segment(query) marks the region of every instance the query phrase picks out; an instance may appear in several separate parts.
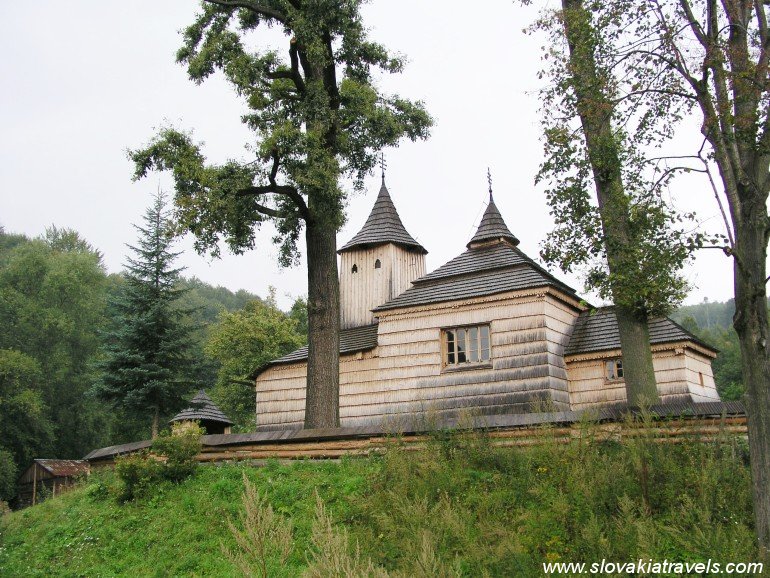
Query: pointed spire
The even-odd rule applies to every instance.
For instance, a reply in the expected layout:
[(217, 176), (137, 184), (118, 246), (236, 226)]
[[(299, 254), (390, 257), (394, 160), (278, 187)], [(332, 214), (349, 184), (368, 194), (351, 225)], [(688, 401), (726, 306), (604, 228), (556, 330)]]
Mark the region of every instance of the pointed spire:
[(381, 151), (380, 158), (380, 166), (381, 170), (382, 186), (386, 185), (385, 184), (385, 173), (387, 167), (383, 151), (382, 153)]
[(501, 240), (505, 240), (515, 246), (519, 244), (519, 240), (511, 233), (495, 204), (493, 198), (491, 173), (488, 167), (487, 175), (489, 190), (489, 202), (476, 232), (473, 237), (466, 246), (471, 249), (479, 244), (490, 241)]
[(384, 181), (384, 167), (383, 170), (383, 181), (377, 198), (366, 222), (362, 228), (351, 240), (338, 250), (338, 254), (356, 248), (369, 247), (391, 243), (401, 246), (410, 251), (427, 254), (427, 250), (414, 239), (406, 230), (394, 205)]

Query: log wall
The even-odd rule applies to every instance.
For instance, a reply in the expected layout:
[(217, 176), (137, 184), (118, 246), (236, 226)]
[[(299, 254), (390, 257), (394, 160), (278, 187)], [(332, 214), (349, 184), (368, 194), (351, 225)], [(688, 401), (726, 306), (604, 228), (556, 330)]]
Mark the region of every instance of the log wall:
[[(586, 422), (579, 412), (498, 416), (472, 421), (466, 426), (472, 428), (483, 427), (491, 446), (520, 447), (548, 443), (569, 443), (574, 440), (598, 441), (610, 439), (618, 441), (640, 437), (661, 443), (728, 440), (730, 436), (746, 437), (747, 432), (745, 412), (734, 403), (695, 404), (688, 402), (678, 406), (667, 406), (675, 409), (670, 415), (661, 415), (653, 408), (650, 422), (640, 422), (618, 415), (610, 419), (601, 418), (601, 411), (597, 422)], [(403, 433), (389, 434), (376, 429), (355, 428), (332, 430), (308, 430), (284, 432), (274, 437), (273, 432), (246, 434), (203, 436), (202, 450), (197, 459), (202, 462), (278, 459), (316, 459), (337, 458), (347, 455), (367, 455), (381, 452), (393, 445), (409, 450), (419, 450), (428, 446), (432, 437), (430, 432), (405, 429)], [(116, 457), (138, 451), (150, 446), (149, 442), (106, 448), (92, 452), (87, 459), (92, 467), (113, 466)], [(439, 424), (457, 431), (458, 421)], [(474, 436), (479, 434), (471, 430), (464, 430), (457, 435)]]
[[(546, 409), (569, 410), (569, 397), (563, 352), (572, 322), (579, 312), (577, 301), (571, 304), (561, 301), (552, 290), (540, 289), (381, 313), (378, 329), (378, 346), (372, 351), (340, 357), (340, 414), (342, 427), (373, 425), (396, 427), (399, 420), (421, 416), (428, 420), (435, 416), (457, 415), (462, 413), (499, 414), (531, 411), (545, 404)], [(256, 380), (257, 430), (300, 428), (304, 422), (305, 362), (268, 368)], [(490, 325), (491, 363), (457, 369), (443, 367), (441, 328), (482, 324)]]
[[(662, 403), (670, 403), (676, 401), (693, 401), (697, 402), (720, 401), (714, 382), (709, 353), (687, 343), (673, 343), (652, 346), (653, 362), (658, 389)], [(582, 355), (572, 356), (566, 360), (571, 405), (571, 409), (578, 410), (601, 405), (625, 403), (627, 399), (624, 380), (607, 380), (605, 361), (621, 358), (621, 350), (614, 350)]]

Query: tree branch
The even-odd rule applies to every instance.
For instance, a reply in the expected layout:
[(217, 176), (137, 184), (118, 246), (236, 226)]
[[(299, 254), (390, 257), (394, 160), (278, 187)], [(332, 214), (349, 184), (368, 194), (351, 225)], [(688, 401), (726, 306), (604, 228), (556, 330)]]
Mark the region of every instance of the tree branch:
[(233, 8), (242, 8), (250, 10), (262, 16), (274, 19), (282, 23), (286, 23), (287, 16), (283, 13), (273, 8), (259, 4), (257, 2), (246, 0), (204, 0), (207, 2), (221, 6)]
[(299, 70), (298, 48), (296, 40), (292, 38), (289, 51), (291, 66), (291, 70), (292, 78), (297, 89), (301, 93), (305, 93), (305, 83)]
[[(288, 185), (278, 185), (276, 179), (280, 164), (280, 157), (277, 151), (273, 150), (271, 154), (273, 161), (268, 177), (269, 185), (253, 185), (242, 189), (236, 192), (237, 196), (261, 195), (270, 193), (288, 196), (297, 208), (302, 218), (307, 221), (310, 215), (307, 205), (303, 197), (295, 187)], [(272, 214), (265, 212), (271, 216), (284, 216), (280, 213)]]
[[(271, 217), (280, 218), (284, 217), (286, 215), (275, 209), (271, 208), (261, 204), (255, 202), (255, 207), (258, 212)], [(241, 197), (241, 190), (236, 194)]]
[(731, 227), (725, 211), (715, 183), (706, 159), (701, 155), (706, 142), (705, 138), (698, 152), (698, 157), (704, 165), (705, 170), (713, 191), (725, 225), (728, 238), (730, 242), (730, 247), (735, 247), (735, 241)]

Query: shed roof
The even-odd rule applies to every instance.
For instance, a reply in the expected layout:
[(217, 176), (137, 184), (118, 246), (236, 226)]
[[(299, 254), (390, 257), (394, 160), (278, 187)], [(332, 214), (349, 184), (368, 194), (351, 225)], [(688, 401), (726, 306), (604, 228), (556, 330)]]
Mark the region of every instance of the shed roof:
[(202, 388), (191, 401), (192, 407), (183, 410), (171, 419), (169, 423), (180, 421), (205, 421), (223, 423), (232, 425), (234, 423), (218, 408)]
[(474, 236), (467, 245), (468, 249), (474, 244), (496, 239), (505, 239), (512, 243), (514, 246), (519, 244), (519, 240), (511, 233), (494, 202), (491, 190), (490, 189), (489, 202), (478, 228)]
[[(347, 354), (373, 349), (377, 344), (377, 330), (378, 324), (374, 324), (340, 330), (340, 355)], [(272, 361), (257, 369), (252, 376), (254, 378), (260, 373), (269, 367), (275, 365), (293, 363), (307, 360), (308, 354), (308, 347), (304, 346), (293, 352)]]
[(427, 254), (427, 250), (414, 239), (406, 230), (391, 198), (383, 178), (382, 185), (369, 217), (362, 228), (349, 242), (339, 249), (338, 253), (342, 253), (353, 249), (371, 247), (391, 243), (401, 246), (410, 251)]
[[(621, 349), (620, 338), (614, 305), (582, 312), (578, 318), (568, 344), (565, 350), (565, 355), (574, 355), (607, 350)], [(714, 348), (706, 344), (682, 327), (667, 317), (657, 317), (649, 320), (650, 344), (658, 344), (685, 341), (692, 341), (705, 348), (716, 353)]]
[(80, 460), (50, 459), (35, 459), (34, 462), (54, 476), (57, 477), (65, 477), (74, 476), (82, 474), (86, 474), (90, 471), (88, 462)]

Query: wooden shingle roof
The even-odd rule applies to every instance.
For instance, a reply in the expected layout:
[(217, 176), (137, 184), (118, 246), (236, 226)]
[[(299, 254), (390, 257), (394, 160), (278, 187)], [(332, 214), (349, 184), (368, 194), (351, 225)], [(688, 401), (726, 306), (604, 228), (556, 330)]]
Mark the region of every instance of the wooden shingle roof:
[(341, 253), (359, 248), (371, 247), (391, 243), (401, 246), (412, 252), (427, 254), (427, 250), (414, 239), (406, 230), (391, 198), (383, 180), (380, 191), (370, 214), (362, 229), (346, 244), (337, 253)]
[(482, 218), (478, 228), (474, 236), (467, 245), (468, 248), (477, 243), (498, 239), (505, 239), (512, 243), (514, 246), (519, 244), (519, 240), (511, 233), (494, 202), (491, 191), (490, 192), (489, 203)]
[[(568, 344), (565, 350), (565, 355), (576, 355), (600, 351), (620, 349), (620, 338), (614, 306), (609, 306), (582, 312), (578, 318)], [(711, 351), (716, 352), (714, 348), (704, 343), (682, 327), (667, 317), (659, 317), (648, 320), (651, 345), (675, 342), (691, 341)]]
[(557, 279), (536, 263), (519, 249), (509, 243), (503, 242), (497, 244), (471, 248), (424, 277), (414, 281), (412, 286), (395, 298), (375, 308), (375, 312), (407, 307), (485, 296), (517, 290), (550, 286), (557, 288), (571, 296), (575, 296), (575, 290)]
[(171, 419), (169, 423), (180, 421), (205, 421), (222, 423), (232, 425), (233, 423), (214, 403), (204, 390), (200, 390), (191, 401), (192, 407), (183, 410)]
[[(377, 344), (377, 324), (368, 325), (340, 330), (340, 355), (347, 354), (373, 349)], [(294, 363), (307, 360), (308, 354), (308, 347), (304, 346), (295, 351), (277, 359), (273, 360), (267, 364), (257, 369), (251, 377), (255, 378), (260, 373), (269, 367), (275, 365)]]

